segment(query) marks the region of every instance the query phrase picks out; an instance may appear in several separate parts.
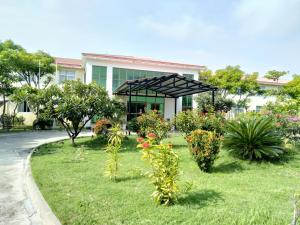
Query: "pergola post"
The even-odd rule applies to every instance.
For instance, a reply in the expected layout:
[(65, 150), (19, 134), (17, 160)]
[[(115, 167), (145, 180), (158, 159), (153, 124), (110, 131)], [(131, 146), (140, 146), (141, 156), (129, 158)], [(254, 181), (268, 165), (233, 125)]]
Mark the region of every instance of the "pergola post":
[(212, 90), (212, 105), (215, 106), (215, 90)]
[(131, 96), (132, 92), (131, 88), (131, 84), (129, 84), (129, 97), (128, 112), (129, 121), (131, 118), (130, 119), (131, 114)]
[(174, 98), (174, 112), (175, 110), (174, 115), (174, 119), (175, 122), (174, 125), (175, 123), (174, 127), (175, 131), (176, 129), (176, 122), (177, 108), (177, 98)]

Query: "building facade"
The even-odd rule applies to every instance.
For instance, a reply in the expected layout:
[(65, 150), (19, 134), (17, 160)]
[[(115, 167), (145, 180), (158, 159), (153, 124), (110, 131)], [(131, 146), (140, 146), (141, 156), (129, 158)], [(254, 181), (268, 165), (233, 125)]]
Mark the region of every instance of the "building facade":
[[(143, 78), (148, 78), (166, 75), (166, 74), (175, 73), (193, 79), (198, 80), (198, 74), (207, 68), (201, 65), (197, 65), (180, 63), (143, 58), (104, 54), (82, 53), (81, 59), (55, 58), (56, 66), (56, 70), (54, 82), (60, 84), (67, 80), (80, 80), (85, 83), (95, 82), (107, 90), (110, 97), (112, 97), (114, 90), (126, 81)], [(148, 110), (158, 110), (161, 115), (166, 119), (171, 119), (175, 114), (175, 99), (169, 98), (132, 96), (131, 113), (136, 115), (144, 112)], [(274, 101), (275, 97), (251, 96), (249, 111), (259, 111), (264, 104), (269, 101)], [(197, 107), (195, 102), (193, 96), (185, 96), (177, 99), (177, 112), (190, 109)], [(278, 88), (288, 81), (281, 81), (277, 82), (259, 77), (258, 81), (262, 89), (267, 89)], [(26, 124), (30, 124), (35, 118), (25, 103), (19, 106), (18, 110), (18, 114), (24, 116)], [(10, 103), (8, 107), (8, 113), (15, 107)], [(235, 114), (242, 110), (236, 108), (230, 113)], [(124, 102), (128, 102), (128, 97), (122, 96)]]

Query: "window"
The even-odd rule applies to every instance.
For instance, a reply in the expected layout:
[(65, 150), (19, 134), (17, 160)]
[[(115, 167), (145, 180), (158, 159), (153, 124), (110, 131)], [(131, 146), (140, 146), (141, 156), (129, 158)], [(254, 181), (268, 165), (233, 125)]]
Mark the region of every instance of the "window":
[(30, 112), (30, 108), (28, 106), (27, 102), (22, 102), (24, 103), (19, 104), (18, 108), (18, 112)]
[[(183, 96), (182, 99), (182, 111), (191, 110), (192, 110), (193, 106), (193, 99), (192, 95), (187, 95), (189, 96)], [(194, 75), (192, 74), (183, 74), (183, 76), (187, 78), (192, 79), (194, 78)]]
[(63, 70), (59, 71), (59, 82), (60, 84), (64, 82), (64, 81), (71, 80), (75, 80), (75, 71), (66, 70)]
[(107, 71), (107, 67), (103, 66), (93, 66), (92, 69), (92, 80), (94, 81), (100, 86), (104, 88), (106, 88)]
[(117, 88), (127, 80), (131, 80), (145, 78), (150, 77), (148, 78), (161, 76), (169, 74), (170, 73), (154, 71), (138, 70), (133, 69), (117, 68), (114, 67), (113, 70), (113, 91)]
[(262, 106), (256, 106), (256, 112), (260, 112), (262, 108)]

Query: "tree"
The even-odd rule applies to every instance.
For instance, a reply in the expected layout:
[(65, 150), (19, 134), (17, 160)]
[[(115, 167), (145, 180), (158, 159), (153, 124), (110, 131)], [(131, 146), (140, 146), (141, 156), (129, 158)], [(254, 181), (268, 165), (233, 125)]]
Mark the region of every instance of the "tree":
[(282, 94), (286, 95), (293, 99), (300, 100), (300, 75), (294, 75), (293, 78), (294, 79), (283, 86)]
[(53, 79), (53, 75), (55, 71), (54, 58), (48, 54), (42, 51), (39, 51), (35, 53), (29, 53), (24, 50), (20, 51), (17, 51), (11, 54), (10, 59), (13, 65), (14, 70), (19, 77), (21, 82), (26, 84), (29, 86), (37, 88), (46, 88), (50, 83)]
[[(241, 66), (227, 66), (227, 68), (216, 70), (214, 74), (211, 70), (204, 71), (199, 74), (199, 80), (210, 84), (215, 86), (219, 88), (218, 93), (216, 97), (216, 103), (219, 103), (219, 107), (224, 108), (224, 109), (220, 111), (226, 111), (230, 110), (233, 105), (233, 103), (228, 100), (228, 96), (231, 95), (232, 99), (238, 95), (237, 105), (247, 108), (248, 98), (253, 95), (257, 94), (260, 90), (259, 84), (257, 82), (258, 73), (247, 74), (239, 68)], [(200, 100), (201, 96), (200, 94), (197, 101), (202, 105), (203, 101)]]
[(264, 77), (268, 79), (270, 79), (277, 82), (278, 83), (280, 77), (281, 77), (288, 74), (290, 72), (286, 71), (281, 71), (271, 70), (267, 72)]
[(80, 81), (68, 81), (64, 83), (62, 88), (56, 85), (52, 85), (48, 88), (41, 91), (40, 98), (41, 108), (40, 112), (42, 117), (57, 119), (66, 130), (74, 145), (76, 138), (85, 126), (94, 116), (107, 117), (111, 112), (112, 102), (109, 98), (107, 92), (101, 87), (94, 83), (89, 84), (85, 84)]
[(13, 67), (10, 60), (10, 57), (9, 57), (11, 53), (22, 49), (20, 46), (14, 44), (12, 41), (9, 40), (4, 42), (0, 42), (0, 93), (3, 99), (3, 109), (1, 118), (3, 119), (3, 127), (5, 126), (4, 119), (4, 118), (6, 111), (6, 107), (7, 97), (12, 94), (15, 88), (13, 84), (17, 81), (17, 77), (13, 74)]

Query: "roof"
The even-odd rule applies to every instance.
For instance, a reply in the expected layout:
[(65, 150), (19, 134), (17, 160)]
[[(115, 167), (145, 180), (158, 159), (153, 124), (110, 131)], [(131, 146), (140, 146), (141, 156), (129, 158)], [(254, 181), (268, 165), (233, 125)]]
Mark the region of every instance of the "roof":
[(196, 70), (202, 70), (206, 68), (205, 66), (192, 64), (188, 64), (175, 62), (165, 61), (148, 58), (142, 58), (130, 56), (113, 55), (107, 54), (102, 54), (86, 53), (82, 53), (83, 56), (88, 59), (105, 60), (106, 60), (129, 63), (140, 64), (152, 65), (157, 66), (163, 66), (176, 68), (180, 68)]
[(268, 79), (263, 77), (259, 77), (258, 76), (257, 81), (259, 84), (279, 85), (283, 85), (289, 82), (288, 80), (278, 80), (278, 82), (271, 79)]
[(183, 96), (190, 95), (203, 92), (217, 90), (217, 88), (211, 85), (209, 85), (199, 81), (187, 78), (178, 74), (171, 74), (157, 77), (137, 79), (135, 80), (130, 80), (126, 81), (114, 91), (114, 95), (149, 96), (162, 97), (173, 98), (177, 98)]
[(63, 58), (59, 57), (55, 57), (55, 63), (60, 66), (62, 67), (69, 68), (81, 69), (83, 68), (82, 65), (82, 60), (80, 59)]

